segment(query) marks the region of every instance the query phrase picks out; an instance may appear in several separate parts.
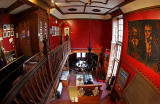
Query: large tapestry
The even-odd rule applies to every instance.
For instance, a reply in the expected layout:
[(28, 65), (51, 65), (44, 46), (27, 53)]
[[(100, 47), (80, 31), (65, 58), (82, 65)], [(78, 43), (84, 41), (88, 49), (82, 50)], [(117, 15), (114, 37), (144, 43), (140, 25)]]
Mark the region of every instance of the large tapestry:
[(127, 52), (129, 55), (143, 63), (156, 71), (160, 72), (160, 20), (138, 20), (136, 21), (132, 21), (128, 22), (128, 43)]

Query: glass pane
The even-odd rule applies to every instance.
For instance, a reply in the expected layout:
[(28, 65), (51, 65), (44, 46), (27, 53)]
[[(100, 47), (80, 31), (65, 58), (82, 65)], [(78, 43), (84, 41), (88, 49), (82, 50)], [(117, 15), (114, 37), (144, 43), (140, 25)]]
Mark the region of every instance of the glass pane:
[(123, 25), (119, 25), (119, 30), (123, 30)]
[(119, 24), (123, 24), (123, 19), (119, 19)]
[(113, 70), (113, 74), (111, 75), (116, 76), (117, 71), (118, 67), (118, 62), (115, 61), (114, 67)]
[(117, 59), (120, 60), (121, 51), (121, 47), (122, 46), (118, 45), (117, 55)]
[(119, 32), (119, 36), (123, 36), (123, 31), (121, 29)]
[(86, 53), (82, 53), (82, 58), (86, 57)]
[(81, 53), (77, 53), (77, 58), (80, 58), (81, 57)]

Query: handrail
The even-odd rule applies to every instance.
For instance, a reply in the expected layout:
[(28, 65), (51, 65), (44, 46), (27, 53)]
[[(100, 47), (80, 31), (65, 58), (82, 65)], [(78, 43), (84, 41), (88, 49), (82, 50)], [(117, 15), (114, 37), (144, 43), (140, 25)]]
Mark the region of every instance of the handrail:
[[(31, 68), (29, 72), (28, 72), (22, 77), (20, 81), (16, 83), (16, 84), (5, 97), (1, 103), (4, 104), (9, 104), (13, 102), (13, 101), (18, 104), (24, 103), (28, 104), (32, 103), (41, 104), (46, 104), (50, 101), (49, 97), (54, 94), (51, 94), (51, 90), (55, 88), (54, 87), (53, 85), (56, 85), (56, 83), (60, 75), (60, 71), (61, 72), (70, 51), (70, 41), (66, 41), (66, 42), (56, 48), (52, 51), (48, 52), (47, 56), (43, 56), (36, 65), (35, 65)], [(55, 80), (56, 78), (57, 80)]]

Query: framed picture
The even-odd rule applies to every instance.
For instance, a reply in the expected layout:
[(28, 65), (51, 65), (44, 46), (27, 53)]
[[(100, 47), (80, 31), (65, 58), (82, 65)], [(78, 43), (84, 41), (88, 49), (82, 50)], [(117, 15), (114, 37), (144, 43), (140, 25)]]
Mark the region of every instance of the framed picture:
[(159, 73), (160, 73), (160, 40), (160, 29), (159, 31), (160, 24), (160, 20), (137, 20), (135, 21), (129, 21), (128, 24), (128, 41), (127, 54), (137, 60), (149, 67), (155, 71)]
[(14, 31), (11, 31), (10, 35), (13, 36), (14, 36)]
[(121, 67), (120, 66), (120, 70), (118, 75), (118, 79), (117, 80), (121, 88), (122, 89), (123, 89), (128, 79), (129, 75), (130, 74), (126, 71)]
[(65, 36), (69, 36), (69, 27), (65, 28), (64, 29), (64, 34)]
[(7, 37), (10, 37), (11, 34), (10, 33), (12, 32), (8, 31), (7, 32)]
[(47, 29), (45, 29), (45, 37), (47, 40)]
[(55, 35), (58, 36), (59, 34), (59, 27), (56, 26), (55, 29)]
[(7, 25), (5, 24), (4, 23), (3, 28), (4, 31), (7, 30)]
[(42, 26), (42, 22), (40, 22), (40, 28), (42, 28), (43, 24)]
[(12, 30), (14, 30), (14, 25), (12, 23), (10, 26), (11, 31)]
[(45, 23), (45, 29), (47, 29), (47, 23)]
[(45, 34), (47, 34), (47, 29), (45, 29)]
[(16, 38), (18, 38), (18, 33), (16, 33)]
[(44, 33), (43, 32), (42, 28), (40, 28), (40, 34)]
[(52, 29), (50, 27), (50, 34), (52, 34)]
[(5, 30), (3, 33), (3, 38), (6, 38), (7, 36), (7, 32)]
[(10, 24), (5, 25), (7, 26), (7, 30), (10, 30)]
[(22, 38), (25, 38), (26, 37), (25, 30), (23, 30), (22, 33)]

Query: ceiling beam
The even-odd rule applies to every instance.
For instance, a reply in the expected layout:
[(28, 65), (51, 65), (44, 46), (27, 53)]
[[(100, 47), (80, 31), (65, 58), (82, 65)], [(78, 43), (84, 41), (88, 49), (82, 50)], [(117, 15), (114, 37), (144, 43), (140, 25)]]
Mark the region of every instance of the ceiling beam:
[(11, 5), (5, 10), (6, 13), (10, 13), (10, 12), (24, 4), (25, 4), (25, 3), (19, 0), (18, 0)]
[(85, 13), (86, 8), (87, 4), (87, 2), (84, 6), (83, 14), (84, 13)]
[[(50, 6), (49, 4), (42, 0), (24, 0), (24, 2), (27, 4), (32, 6), (35, 7), (41, 8), (45, 10), (49, 10)], [(23, 1), (23, 0), (20, 0), (22, 1)]]

